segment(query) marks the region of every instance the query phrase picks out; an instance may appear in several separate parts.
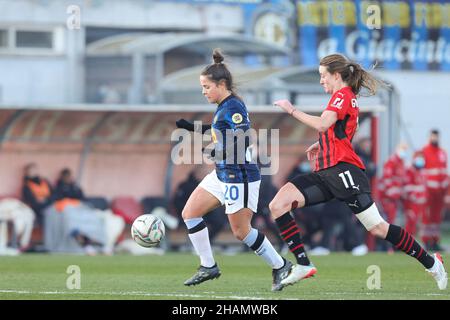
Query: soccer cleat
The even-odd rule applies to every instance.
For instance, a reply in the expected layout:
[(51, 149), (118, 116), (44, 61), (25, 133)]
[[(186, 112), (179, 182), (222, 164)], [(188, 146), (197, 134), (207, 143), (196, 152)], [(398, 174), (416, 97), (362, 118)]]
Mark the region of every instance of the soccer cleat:
[(307, 266), (297, 264), (297, 265), (293, 266), (291, 272), (286, 278), (281, 281), (281, 284), (284, 286), (291, 285), (303, 279), (305, 279), (313, 276), (317, 271), (316, 267), (312, 264), (311, 264)]
[(448, 277), (444, 267), (442, 258), (440, 254), (435, 252), (434, 256), (435, 262), (433, 266), (429, 269), (425, 270), (430, 273), (436, 281), (439, 289), (444, 291), (447, 287)]
[(214, 279), (220, 277), (221, 273), (216, 263), (214, 266), (209, 268), (202, 266), (200, 266), (195, 274), (189, 279), (184, 282), (184, 285), (189, 286), (193, 285), (197, 285), (205, 281)]
[(272, 274), (273, 281), (272, 284), (272, 291), (281, 291), (285, 285), (282, 284), (282, 280), (286, 278), (290, 273), (293, 266), (293, 264), (289, 261), (283, 258), (284, 262), (284, 266), (278, 269), (273, 269)]

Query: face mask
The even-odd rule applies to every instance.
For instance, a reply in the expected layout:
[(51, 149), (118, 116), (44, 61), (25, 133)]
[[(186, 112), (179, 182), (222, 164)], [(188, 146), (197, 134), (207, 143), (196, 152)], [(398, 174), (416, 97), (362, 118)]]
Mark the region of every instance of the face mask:
[(406, 158), (407, 154), (405, 150), (401, 150), (397, 152), (397, 154), (399, 158), (404, 160)]
[(413, 163), (415, 167), (419, 169), (424, 167), (425, 163), (425, 162), (424, 158), (420, 157), (416, 158), (415, 158)]
[(311, 170), (309, 162), (303, 162), (299, 165), (299, 169), (303, 172), (310, 172)]

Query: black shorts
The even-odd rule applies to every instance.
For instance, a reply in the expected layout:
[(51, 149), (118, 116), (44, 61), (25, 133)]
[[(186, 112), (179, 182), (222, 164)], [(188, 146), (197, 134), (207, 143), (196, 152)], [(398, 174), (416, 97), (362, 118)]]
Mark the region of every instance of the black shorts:
[(341, 162), (334, 166), (320, 171), (299, 175), (290, 180), (305, 197), (305, 206), (309, 206), (328, 201), (335, 198), (342, 200), (348, 199), (355, 195), (371, 192), (369, 180), (364, 171), (358, 167), (349, 163)]

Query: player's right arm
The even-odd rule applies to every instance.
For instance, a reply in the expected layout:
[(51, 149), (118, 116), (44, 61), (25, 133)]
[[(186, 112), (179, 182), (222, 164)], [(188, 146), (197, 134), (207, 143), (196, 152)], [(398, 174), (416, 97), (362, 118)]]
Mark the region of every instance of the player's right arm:
[(321, 116), (310, 115), (300, 110), (295, 108), (288, 100), (284, 99), (285, 100), (279, 100), (274, 102), (274, 105), (278, 106), (295, 118), (299, 121), (315, 129), (320, 132), (324, 132), (333, 125), (335, 124), (338, 119), (338, 114), (333, 110), (329, 111), (329, 108), (323, 112)]

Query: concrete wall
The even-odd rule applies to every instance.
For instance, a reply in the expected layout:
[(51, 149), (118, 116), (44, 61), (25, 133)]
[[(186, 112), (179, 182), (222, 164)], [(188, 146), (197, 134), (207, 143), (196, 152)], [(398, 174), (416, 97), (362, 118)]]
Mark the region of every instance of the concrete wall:
[(204, 31), (215, 33), (238, 32), (243, 30), (243, 15), (241, 7), (237, 5), (211, 4), (194, 6), (186, 3), (169, 3), (148, 1), (122, 0), (97, 0), (93, 1), (73, 0), (48, 0), (44, 1), (26, 0), (0, 0), (0, 6), (1, 18), (0, 23), (9, 24), (13, 23), (34, 24), (44, 23), (49, 24), (65, 25), (71, 13), (67, 13), (68, 6), (77, 5), (80, 9), (81, 27), (90, 26), (116, 28), (185, 29)]
[(4, 57), (0, 56), (0, 68), (1, 72), (0, 81), (1, 94), (0, 99), (1, 104), (21, 105), (62, 103), (67, 100), (67, 77), (66, 62), (64, 57)]

